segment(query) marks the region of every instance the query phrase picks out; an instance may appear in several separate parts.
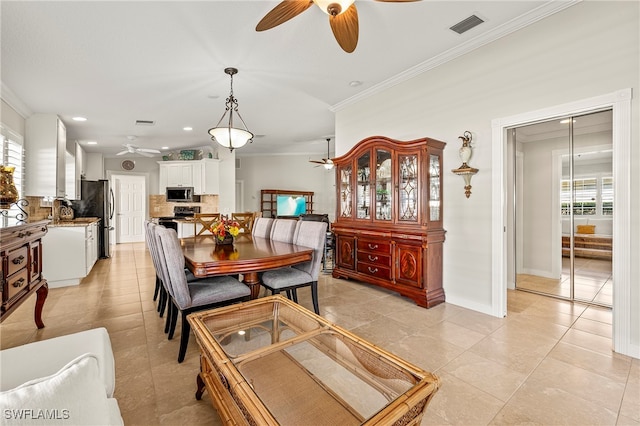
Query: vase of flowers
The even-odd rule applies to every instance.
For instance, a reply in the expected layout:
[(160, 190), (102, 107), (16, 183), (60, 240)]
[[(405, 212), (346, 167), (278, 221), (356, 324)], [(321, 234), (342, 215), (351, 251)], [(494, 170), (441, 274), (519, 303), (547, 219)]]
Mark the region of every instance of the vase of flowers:
[(233, 244), (235, 238), (239, 233), (240, 228), (238, 222), (222, 218), (220, 221), (215, 222), (210, 229), (212, 233), (215, 237), (216, 244), (221, 245), (229, 245)]

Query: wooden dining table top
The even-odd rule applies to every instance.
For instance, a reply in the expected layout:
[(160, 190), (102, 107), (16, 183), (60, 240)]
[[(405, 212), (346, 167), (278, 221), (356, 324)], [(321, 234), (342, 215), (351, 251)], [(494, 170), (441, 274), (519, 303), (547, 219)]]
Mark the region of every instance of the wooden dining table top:
[(216, 275), (253, 273), (301, 263), (312, 260), (313, 248), (299, 246), (289, 243), (273, 241), (269, 239), (244, 237), (236, 239), (233, 245), (216, 245), (214, 236), (210, 235), (181, 238), (181, 244), (186, 266), (196, 277), (203, 277)]

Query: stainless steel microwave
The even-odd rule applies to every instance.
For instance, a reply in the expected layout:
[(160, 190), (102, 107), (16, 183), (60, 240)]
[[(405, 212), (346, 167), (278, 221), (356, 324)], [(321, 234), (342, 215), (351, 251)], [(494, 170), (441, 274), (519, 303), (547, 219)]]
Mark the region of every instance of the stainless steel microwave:
[(194, 187), (166, 187), (166, 202), (194, 202)]

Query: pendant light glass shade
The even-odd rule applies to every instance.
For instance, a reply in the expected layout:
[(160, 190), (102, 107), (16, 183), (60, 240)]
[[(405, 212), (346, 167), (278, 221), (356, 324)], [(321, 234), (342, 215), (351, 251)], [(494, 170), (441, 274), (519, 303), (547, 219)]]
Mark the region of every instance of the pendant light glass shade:
[[(208, 131), (214, 141), (223, 146), (232, 150), (241, 147), (252, 141), (253, 135), (248, 129), (238, 110), (238, 103), (233, 94), (233, 75), (239, 71), (235, 68), (226, 68), (225, 73), (231, 76), (230, 94), (225, 103), (226, 107), (225, 111), (216, 126)], [(234, 115), (238, 115), (239, 123), (234, 123)], [(241, 124), (243, 127), (239, 127), (234, 124)]]

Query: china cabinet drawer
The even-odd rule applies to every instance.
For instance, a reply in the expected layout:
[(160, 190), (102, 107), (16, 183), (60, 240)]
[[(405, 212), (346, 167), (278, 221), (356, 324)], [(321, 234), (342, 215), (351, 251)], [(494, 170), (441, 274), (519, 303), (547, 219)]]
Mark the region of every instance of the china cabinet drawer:
[(367, 240), (363, 240), (359, 239), (357, 244), (357, 248), (358, 252), (363, 251), (372, 253), (389, 254), (391, 253), (390, 247), (390, 243), (377, 241)]
[(391, 255), (384, 255), (376, 253), (369, 253), (362, 251), (358, 251), (357, 259), (359, 263), (361, 262), (365, 263), (369, 263), (378, 266), (390, 267), (391, 263)]
[(373, 276), (387, 280), (391, 279), (391, 274), (390, 269), (379, 265), (375, 265), (359, 262), (357, 268), (358, 268), (358, 272)]
[(8, 264), (7, 275), (11, 275), (23, 268), (26, 268), (28, 264), (28, 247), (21, 247), (9, 253), (8, 258)]
[(15, 297), (20, 294), (24, 291), (28, 291), (29, 286), (28, 271), (25, 267), (23, 270), (13, 275), (8, 278), (7, 293), (7, 301), (11, 301)]

